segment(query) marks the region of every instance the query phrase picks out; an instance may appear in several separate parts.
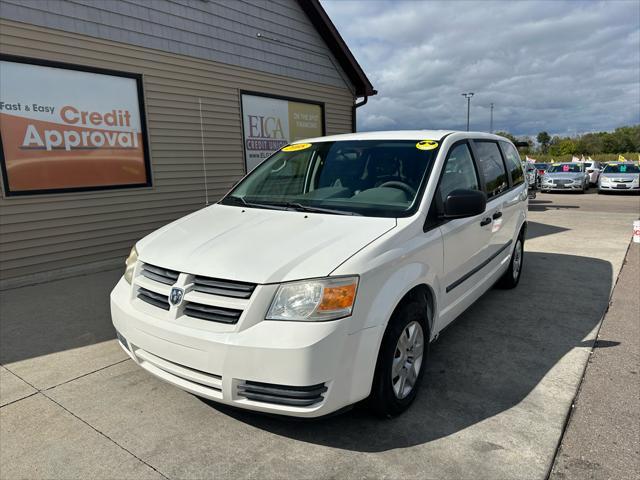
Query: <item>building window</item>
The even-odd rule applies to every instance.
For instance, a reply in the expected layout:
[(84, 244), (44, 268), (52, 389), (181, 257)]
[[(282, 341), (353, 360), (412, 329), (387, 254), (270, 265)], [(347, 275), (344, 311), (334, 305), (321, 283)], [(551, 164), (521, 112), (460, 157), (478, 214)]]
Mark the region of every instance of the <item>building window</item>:
[(5, 195), (24, 195), (147, 186), (151, 184), (141, 77), (137, 75), (6, 56), (0, 56), (0, 114), (1, 160)]
[(245, 156), (246, 172), (250, 171), (274, 152), (291, 142), (306, 138), (323, 136), (325, 132), (324, 103), (284, 97), (274, 96), (251, 92), (241, 92), (242, 119), (243, 125), (243, 140)]

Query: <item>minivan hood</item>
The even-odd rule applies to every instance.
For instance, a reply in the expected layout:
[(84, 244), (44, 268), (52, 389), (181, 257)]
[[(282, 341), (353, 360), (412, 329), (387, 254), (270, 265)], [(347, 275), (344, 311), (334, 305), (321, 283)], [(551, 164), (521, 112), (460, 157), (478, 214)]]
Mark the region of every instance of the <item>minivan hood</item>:
[(369, 243), (388, 232), (396, 226), (395, 218), (380, 218), (245, 208), (217, 204), (198, 211), (157, 230), (137, 243), (140, 261), (178, 271), (216, 278), (257, 283), (271, 283), (326, 276), (351, 256)]

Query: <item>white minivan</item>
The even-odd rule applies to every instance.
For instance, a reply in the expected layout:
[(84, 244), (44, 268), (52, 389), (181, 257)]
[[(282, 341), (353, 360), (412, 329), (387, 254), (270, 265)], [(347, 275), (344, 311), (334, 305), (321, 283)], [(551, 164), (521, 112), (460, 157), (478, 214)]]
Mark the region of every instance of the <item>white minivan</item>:
[(405, 410), (415, 398), (426, 366), (428, 346), (441, 331), (495, 283), (508, 289), (517, 286), (522, 269), (528, 193), (519, 155), (512, 142), (502, 137), (484, 133), (441, 131), (397, 131), (340, 135), (303, 140), (280, 149), (254, 169), (220, 201), (165, 226), (137, 242), (126, 261), (126, 271), (111, 294), (112, 318), (121, 346), (137, 364), (159, 378), (201, 397), (249, 410), (302, 417), (316, 417), (331, 413), (365, 399), (377, 413), (391, 417)]

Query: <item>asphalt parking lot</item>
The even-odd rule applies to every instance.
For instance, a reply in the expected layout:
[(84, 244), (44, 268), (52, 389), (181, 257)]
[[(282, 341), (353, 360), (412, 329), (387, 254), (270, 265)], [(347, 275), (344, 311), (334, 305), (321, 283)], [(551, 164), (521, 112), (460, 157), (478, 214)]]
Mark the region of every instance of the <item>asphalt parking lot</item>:
[(543, 479), (550, 473), (565, 424), (630, 242), (632, 223), (640, 214), (640, 197), (589, 194), (540, 194), (531, 203), (523, 278), (515, 291), (491, 290), (444, 333), (432, 347), (425, 383), (415, 404), (404, 416), (391, 420), (378, 420), (359, 407), (338, 416), (313, 422), (267, 417), (215, 406), (154, 379), (128, 359), (115, 342), (108, 311), (108, 293), (122, 272), (112, 271), (5, 291), (0, 294), (0, 472), (2, 478), (336, 478)]

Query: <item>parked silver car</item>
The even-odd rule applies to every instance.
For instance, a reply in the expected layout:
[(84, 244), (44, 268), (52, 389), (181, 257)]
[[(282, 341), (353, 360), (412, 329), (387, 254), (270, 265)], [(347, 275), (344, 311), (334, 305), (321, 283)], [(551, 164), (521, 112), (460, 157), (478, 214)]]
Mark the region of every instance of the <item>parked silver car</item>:
[(629, 162), (617, 162), (606, 165), (600, 176), (598, 184), (598, 192), (603, 193), (613, 191), (624, 191), (640, 192), (640, 168), (637, 164)]
[(583, 164), (579, 163), (559, 163), (550, 165), (542, 179), (540, 188), (542, 192), (563, 190), (570, 191), (576, 191), (582, 194), (589, 189), (589, 175), (585, 172)]

